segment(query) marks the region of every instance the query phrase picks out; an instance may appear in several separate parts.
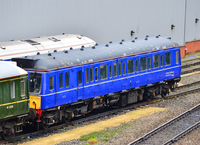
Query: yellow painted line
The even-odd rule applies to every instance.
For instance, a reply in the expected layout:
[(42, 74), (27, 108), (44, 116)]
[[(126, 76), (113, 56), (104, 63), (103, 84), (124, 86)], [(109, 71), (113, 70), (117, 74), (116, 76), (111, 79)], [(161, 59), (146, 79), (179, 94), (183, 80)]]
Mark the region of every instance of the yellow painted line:
[(0, 106), (4, 106), (14, 104), (25, 102), (30, 100), (28, 99), (25, 100), (23, 100), (14, 102), (2, 104)]
[(178, 85), (179, 86), (185, 85), (181, 83), (177, 83)]
[(166, 108), (161, 108), (152, 107), (148, 108), (139, 110), (132, 111), (123, 115), (112, 118), (105, 121), (103, 121), (86, 126), (82, 127), (69, 131), (62, 133), (55, 134), (47, 137), (38, 139), (28, 142), (26, 142), (20, 145), (47, 145), (56, 144), (63, 141), (67, 141), (79, 138), (83, 135), (85, 135), (93, 132), (98, 131), (111, 127), (117, 126), (126, 122), (137, 119), (143, 116), (154, 114), (155, 112), (164, 111), (165, 109)]
[(26, 77), (19, 77), (12, 79), (8, 79), (1, 81), (0, 82), (0, 83), (5, 82), (16, 80), (19, 80), (23, 78), (27, 78), (29, 76), (24, 76)]
[(200, 71), (197, 71), (192, 73), (181, 75), (181, 77), (190, 76), (190, 75), (199, 74), (200, 72)]

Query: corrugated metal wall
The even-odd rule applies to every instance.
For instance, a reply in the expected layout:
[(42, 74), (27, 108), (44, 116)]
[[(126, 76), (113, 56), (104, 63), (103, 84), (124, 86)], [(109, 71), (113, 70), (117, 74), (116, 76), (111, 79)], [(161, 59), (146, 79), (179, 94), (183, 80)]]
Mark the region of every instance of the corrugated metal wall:
[[(200, 40), (200, 22), (195, 24), (195, 18), (200, 18), (200, 10), (198, 7), (200, 4), (200, 0), (125, 0), (0, 0), (0, 41), (8, 41), (14, 39), (23, 39), (41, 36), (55, 35), (63, 33), (81, 34), (91, 38), (101, 44), (111, 41), (119, 41), (122, 39), (128, 40), (136, 37), (141, 38), (147, 35), (151, 36), (154, 35), (171, 36), (173, 40), (177, 42), (181, 45), (184, 45), (185, 41), (193, 41), (194, 37), (198, 40)], [(131, 30), (135, 31), (135, 35), (131, 36), (130, 34)], [(175, 25), (175, 29), (171, 30), (171, 24)]]

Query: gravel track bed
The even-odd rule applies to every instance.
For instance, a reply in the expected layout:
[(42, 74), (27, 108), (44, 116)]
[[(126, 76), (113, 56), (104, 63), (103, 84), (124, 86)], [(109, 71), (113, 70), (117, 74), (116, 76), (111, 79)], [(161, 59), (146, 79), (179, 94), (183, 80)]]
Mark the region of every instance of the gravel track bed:
[(182, 66), (185, 65), (186, 65), (198, 62), (200, 61), (199, 57), (198, 59), (190, 60), (191, 61), (182, 62)]
[(178, 83), (184, 84), (188, 84), (198, 81), (200, 81), (200, 72), (199, 74), (195, 74), (188, 76), (182, 77), (180, 82)]

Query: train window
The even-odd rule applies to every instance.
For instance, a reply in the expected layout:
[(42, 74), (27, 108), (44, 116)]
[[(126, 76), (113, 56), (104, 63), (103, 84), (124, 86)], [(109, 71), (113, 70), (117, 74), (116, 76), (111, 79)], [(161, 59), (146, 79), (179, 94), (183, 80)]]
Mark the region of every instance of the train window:
[(177, 50), (176, 55), (176, 64), (180, 63), (179, 62), (179, 52)]
[(159, 66), (159, 55), (153, 55), (153, 68), (158, 68)]
[(50, 90), (53, 90), (54, 88), (54, 77), (52, 77), (54, 76), (50, 77)]
[(123, 65), (123, 74), (126, 74), (126, 62), (124, 62)]
[(112, 78), (112, 65), (109, 65), (109, 78)]
[(63, 74), (61, 73), (59, 73), (59, 88), (63, 88)]
[(13, 81), (11, 81), (11, 99), (14, 99), (15, 97), (15, 82)]
[(25, 81), (21, 81), (21, 97), (24, 97), (25, 95)]
[(93, 67), (90, 67), (90, 82), (93, 82)]
[(65, 72), (65, 86), (68, 87), (69, 87), (69, 72)]
[(145, 57), (141, 57), (140, 60), (140, 70), (143, 71), (147, 70), (147, 58)]
[(171, 52), (167, 52), (166, 54), (165, 52), (165, 64), (166, 66), (171, 64)]
[(30, 92), (35, 93), (40, 93), (41, 85), (42, 74), (36, 73), (30, 73), (29, 76), (29, 88)]
[(151, 67), (151, 57), (148, 57), (148, 68), (150, 71)]
[(85, 80), (87, 84), (89, 81), (89, 69), (87, 68), (85, 68)]
[(128, 60), (128, 72), (129, 74), (134, 72), (134, 59), (130, 59), (132, 60)]
[(107, 79), (108, 78), (107, 69), (107, 65), (101, 65), (100, 68), (100, 79), (102, 80), (103, 79)]
[(120, 77), (121, 75), (121, 62), (118, 62), (119, 74)]
[(98, 67), (96, 67), (95, 70), (95, 81), (99, 80), (98, 79)]
[(118, 76), (117, 75), (117, 63), (114, 63), (114, 77)]
[(82, 84), (82, 71), (78, 71), (78, 83), (79, 85)]
[(140, 71), (139, 70), (139, 60), (136, 60), (136, 72)]
[(163, 64), (163, 55), (161, 55), (160, 62), (161, 63), (160, 65), (162, 68)]

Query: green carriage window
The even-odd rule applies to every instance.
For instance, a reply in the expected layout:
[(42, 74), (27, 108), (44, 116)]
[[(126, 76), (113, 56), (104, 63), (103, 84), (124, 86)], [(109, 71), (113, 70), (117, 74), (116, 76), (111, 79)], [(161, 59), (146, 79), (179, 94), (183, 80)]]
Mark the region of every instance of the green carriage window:
[(160, 59), (161, 65), (162, 68), (163, 64), (163, 55), (161, 55), (161, 61)]
[(126, 62), (124, 62), (123, 65), (123, 74), (126, 74)]
[(54, 77), (52, 77), (54, 76), (50, 77), (50, 90), (53, 90), (54, 88)]
[(112, 78), (112, 67), (113, 69), (112, 65), (109, 65), (109, 78)]
[(89, 81), (89, 69), (87, 68), (85, 68), (85, 80), (87, 84)]
[(141, 57), (140, 60), (140, 70), (143, 71), (147, 70), (147, 58), (145, 57)]
[(65, 86), (68, 87), (69, 87), (69, 72), (65, 72)]
[(21, 97), (24, 97), (25, 95), (25, 81), (21, 81)]
[(15, 82), (13, 81), (12, 80), (10, 86), (11, 84), (11, 99), (14, 99), (15, 97)]
[(148, 68), (150, 71), (151, 67), (151, 57), (148, 57)]
[(107, 65), (101, 65), (100, 68), (100, 79), (102, 80), (103, 79), (107, 79), (108, 77), (107, 69)]
[(59, 73), (59, 88), (63, 88), (63, 74), (61, 73)]
[(90, 82), (93, 82), (93, 67), (90, 67)]
[(134, 59), (130, 59), (132, 60), (128, 60), (128, 72), (129, 74), (134, 72)]
[(140, 71), (139, 70), (139, 60), (136, 60), (136, 72)]
[(117, 75), (117, 63), (114, 63), (114, 77), (118, 76)]
[(95, 81), (99, 80), (98, 79), (98, 67), (96, 67), (95, 70)]
[(119, 62), (118, 65), (119, 72), (119, 76), (121, 76), (121, 62)]
[(171, 52), (167, 52), (166, 54), (165, 52), (165, 64), (166, 66), (171, 64)]
[(176, 64), (180, 63), (179, 62), (179, 52), (177, 50), (176, 55)]
[(79, 85), (82, 84), (82, 71), (78, 71), (78, 83)]
[(159, 66), (159, 55), (153, 55), (153, 68), (158, 68)]

